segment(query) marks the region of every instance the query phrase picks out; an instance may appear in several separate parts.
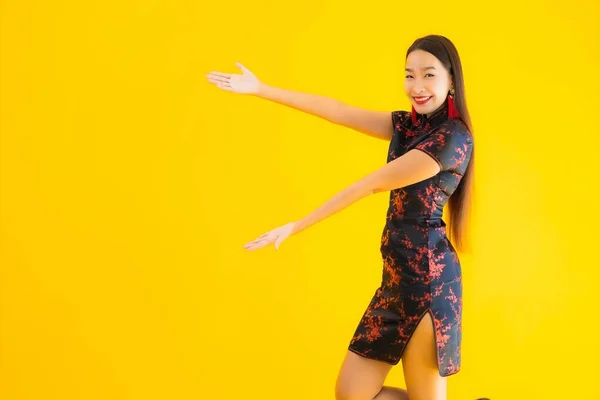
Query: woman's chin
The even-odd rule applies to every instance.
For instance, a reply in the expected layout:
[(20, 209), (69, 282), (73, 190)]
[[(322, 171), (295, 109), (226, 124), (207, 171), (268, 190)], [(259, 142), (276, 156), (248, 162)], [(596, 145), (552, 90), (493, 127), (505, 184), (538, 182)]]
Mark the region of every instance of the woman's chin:
[(431, 107), (427, 105), (423, 105), (413, 104), (413, 106), (416, 112), (420, 114), (426, 114), (430, 112), (431, 112)]

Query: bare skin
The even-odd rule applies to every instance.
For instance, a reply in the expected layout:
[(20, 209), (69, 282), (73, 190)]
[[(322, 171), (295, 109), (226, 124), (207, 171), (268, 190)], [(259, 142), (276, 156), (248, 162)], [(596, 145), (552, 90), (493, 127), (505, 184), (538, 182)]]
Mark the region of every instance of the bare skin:
[(385, 380), (393, 365), (365, 358), (348, 350), (338, 376), (335, 393), (338, 400), (446, 400), (447, 378), (439, 376), (437, 364), (434, 331), (430, 314), (426, 313), (420, 322), (406, 348), (402, 358), (402, 364), (407, 390), (383, 386)]

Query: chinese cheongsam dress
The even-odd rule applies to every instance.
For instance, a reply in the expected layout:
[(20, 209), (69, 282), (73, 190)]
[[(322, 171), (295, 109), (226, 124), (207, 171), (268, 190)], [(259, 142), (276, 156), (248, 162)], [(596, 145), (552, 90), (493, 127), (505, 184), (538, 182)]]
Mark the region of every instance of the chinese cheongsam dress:
[(442, 376), (448, 376), (458, 372), (460, 368), (461, 342), (462, 291), (461, 266), (457, 253), (446, 235), (446, 225), (442, 218), (442, 210), (464, 176), (473, 148), (473, 138), (467, 127), (459, 118), (448, 119), (448, 108), (444, 105), (429, 117), (419, 114), (416, 122), (412, 122), (411, 111), (394, 111), (391, 116), (394, 132), (389, 147), (387, 163), (413, 149), (417, 149), (431, 156), (440, 165), (440, 172), (429, 179), (391, 191), (386, 219), (381, 239), (381, 251), (383, 262), (382, 280), (359, 323), (347, 349), (364, 357), (382, 361), (395, 365), (399, 362), (411, 336), (424, 315), (429, 312), (434, 325), (437, 355), (438, 372)]

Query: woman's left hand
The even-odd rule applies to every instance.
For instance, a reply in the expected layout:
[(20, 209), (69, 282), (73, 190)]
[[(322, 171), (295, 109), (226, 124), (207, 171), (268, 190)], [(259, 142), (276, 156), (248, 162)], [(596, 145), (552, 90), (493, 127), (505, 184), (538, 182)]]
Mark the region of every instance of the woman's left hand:
[(286, 238), (290, 236), (294, 233), (294, 228), (297, 222), (292, 222), (274, 229), (262, 235), (255, 240), (246, 244), (244, 248), (250, 251), (266, 246), (272, 243), (274, 243), (276, 249), (278, 250), (280, 245)]

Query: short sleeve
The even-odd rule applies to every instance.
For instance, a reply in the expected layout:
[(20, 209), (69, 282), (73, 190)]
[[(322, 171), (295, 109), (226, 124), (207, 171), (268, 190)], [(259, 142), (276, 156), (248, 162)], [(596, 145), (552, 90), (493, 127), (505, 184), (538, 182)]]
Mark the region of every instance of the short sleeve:
[(393, 126), (396, 128), (397, 125), (400, 124), (403, 126), (406, 126), (406, 122), (410, 119), (411, 115), (411, 113), (407, 111), (392, 111), (391, 113)]
[(424, 152), (431, 156), (439, 165), (442, 171), (459, 169), (462, 166), (466, 167), (472, 151), (473, 143), (473, 139), (469, 132), (461, 129), (454, 129), (447, 127), (442, 127), (427, 136), (424, 140), (417, 144), (415, 148)]
[(409, 132), (410, 125), (409, 124), (411, 121), (411, 112), (405, 111), (392, 111), (391, 116), (393, 131), (393, 141), (394, 139), (398, 145), (404, 145), (406, 141), (407, 132)]

